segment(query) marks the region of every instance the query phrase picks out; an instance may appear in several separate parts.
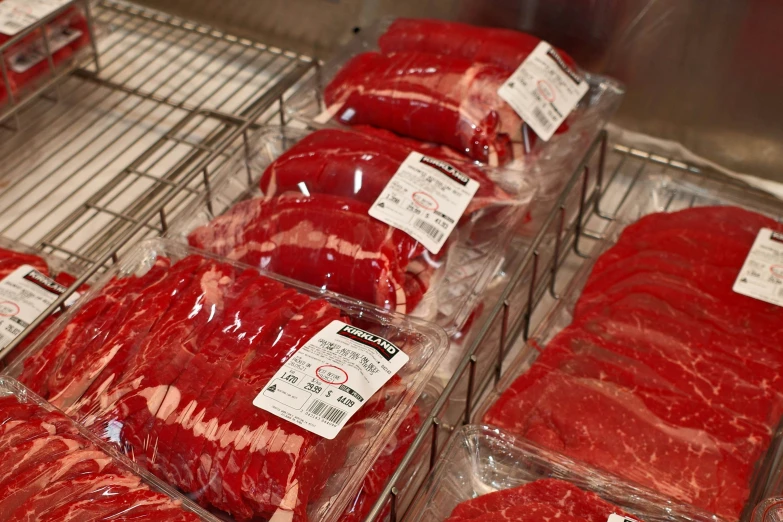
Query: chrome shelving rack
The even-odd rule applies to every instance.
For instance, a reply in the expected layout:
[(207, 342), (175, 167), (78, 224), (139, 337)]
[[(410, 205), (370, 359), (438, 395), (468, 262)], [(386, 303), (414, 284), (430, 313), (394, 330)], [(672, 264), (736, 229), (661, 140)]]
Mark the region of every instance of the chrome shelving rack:
[[(33, 246), (84, 267), (80, 279), (28, 329), (27, 333), (57, 309), (75, 289), (111, 264), (131, 242), (165, 233), (169, 222), (195, 198), (209, 196), (215, 173), (238, 151), (248, 151), (247, 132), (269, 123), (286, 126), (283, 108), (288, 91), (308, 74), (317, 74), (317, 63), (308, 57), (229, 35), (211, 28), (117, 0), (101, 0), (92, 7), (96, 26), (103, 33), (97, 49), (100, 66), (79, 68), (59, 85), (60, 101), (42, 99), (26, 105), (18, 112), (19, 129), (0, 130), (0, 152), (6, 160), (0, 167), (0, 234)], [(517, 344), (525, 341), (537, 319), (558, 297), (558, 291), (586, 258), (592, 242), (599, 240), (640, 176), (650, 171), (673, 172), (697, 185), (724, 184), (750, 191), (742, 182), (671, 159), (610, 143), (606, 131), (598, 134), (532, 240), (505, 265), (500, 287), (484, 300), (484, 312), (463, 342), (464, 356), (410, 448), (366, 520), (380, 520), (388, 508), (392, 522), (403, 519), (406, 506), (435, 462), (450, 432), (470, 420), (482, 396), (498, 381)], [(0, 353), (0, 359), (23, 339), (23, 335)], [(407, 480), (415, 470), (419, 480)]]

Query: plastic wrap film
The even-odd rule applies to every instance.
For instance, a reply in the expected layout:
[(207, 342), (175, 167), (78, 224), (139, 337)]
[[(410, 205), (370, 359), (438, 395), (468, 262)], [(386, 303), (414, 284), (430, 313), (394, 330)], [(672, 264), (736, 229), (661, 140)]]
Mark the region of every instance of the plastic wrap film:
[(0, 472), (0, 518), (4, 520), (25, 521), (44, 520), (75, 521), (79, 520), (108, 521), (152, 520), (178, 522), (206, 521), (217, 522), (215, 518), (114, 451), (80, 426), (13, 379), (4, 376), (0, 381), (0, 445), (3, 456)]
[[(24, 36), (21, 40), (0, 53), (4, 59), (11, 91), (16, 101), (26, 92), (35, 88), (41, 79), (46, 79), (51, 72), (45, 41), (40, 31), (45, 30), (48, 36), (49, 48), (52, 54), (52, 65), (56, 69), (71, 61), (77, 53), (90, 46), (90, 34), (86, 17), (80, 6), (72, 6), (65, 11), (42, 29), (37, 29)], [(4, 81), (0, 77), (0, 109), (8, 99), (8, 93)], [(0, 47), (15, 35), (8, 35), (0, 32)]]
[[(446, 334), (437, 326), (371, 307), (334, 294), (261, 273), (255, 269), (168, 241), (154, 240), (139, 244), (10, 368), (9, 372), (139, 464), (209, 508), (239, 520), (266, 519), (334, 521), (356, 495), (364, 476), (409, 413), (447, 347)], [(253, 405), (277, 371), (310, 339), (332, 321), (340, 321), (390, 341), (410, 358), (406, 364), (377, 392), (366, 401), (334, 439), (323, 438)], [(312, 394), (328, 393), (322, 386)]]
[(642, 522), (687, 521), (710, 521), (711, 516), (645, 489), (629, 485), (616, 477), (490, 427), (469, 424), (457, 431), (446, 446), (422, 494), (412, 508), (408, 520), (415, 522), (519, 520), (533, 522), (548, 520), (606, 522), (611, 514), (626, 516)]
[(666, 176), (643, 176), (636, 180), (615, 221), (567, 290), (479, 412), (477, 418), (559, 452), (708, 511), (725, 520), (738, 520), (775, 481), (780, 472), (777, 429), (783, 408), (778, 385), (781, 360), (779, 346), (781, 307), (735, 293), (732, 288), (761, 228), (783, 231), (781, 205), (763, 201), (730, 186), (714, 191), (676, 181)]
[[(70, 287), (75, 281), (79, 273), (79, 267), (71, 265), (63, 260), (35, 250), (15, 241), (0, 236), (0, 282), (23, 266), (27, 266), (64, 287)], [(23, 342), (6, 355), (0, 362), (3, 368), (9, 364), (59, 317), (59, 311), (50, 316), (34, 331), (25, 338)], [(26, 323), (17, 322), (12, 331), (0, 331), (0, 347), (8, 344), (7, 340), (22, 330)], [(5, 317), (13, 318), (19, 310), (17, 303), (4, 302), (0, 304), (7, 305), (9, 309), (3, 311)], [(89, 287), (83, 287), (80, 291), (85, 291)], [(68, 305), (72, 304), (69, 299)]]
[[(303, 130), (271, 128), (262, 130), (248, 138), (249, 151), (239, 151), (206, 199), (197, 202), (172, 222), (170, 235), (188, 240), (191, 245), (392, 310), (435, 321), (453, 334), (468, 318), (480, 294), (503, 260), (503, 248), (515, 225), (525, 218), (537, 187), (520, 172), (505, 173), (455, 161), (455, 154), (447, 149), (398, 138), (385, 131), (366, 129), (362, 133), (344, 129)], [(367, 212), (413, 149), (451, 165), (479, 184), (478, 190), (437, 255), (431, 254), (422, 244), (404, 232), (370, 216)]]
[[(529, 169), (533, 164), (544, 163), (548, 178), (540, 183), (556, 195), (598, 132), (618, 107), (624, 90), (613, 80), (584, 73), (590, 88), (578, 106), (549, 142), (539, 141), (509, 105), (496, 92), (538, 43), (539, 39), (523, 33), (430, 20), (383, 20), (362, 33), (332, 59), (323, 65), (319, 74), (303, 85), (285, 105), (292, 117), (308, 122), (375, 126), (420, 140), (449, 146), (475, 160), (492, 165), (506, 164), (512, 169)], [(566, 53), (563, 60), (573, 65)]]
[(783, 498), (779, 497), (775, 497), (766, 499), (757, 505), (752, 514), (750, 522), (780, 522), (783, 518)]

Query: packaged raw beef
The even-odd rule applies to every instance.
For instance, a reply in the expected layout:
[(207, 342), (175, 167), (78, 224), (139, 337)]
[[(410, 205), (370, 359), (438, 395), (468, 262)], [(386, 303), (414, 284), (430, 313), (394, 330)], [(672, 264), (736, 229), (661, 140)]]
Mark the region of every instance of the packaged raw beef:
[[(62, 260), (36, 251), (9, 239), (0, 237), (0, 351), (7, 346), (36, 318), (69, 287), (75, 282), (78, 267), (70, 265)], [(60, 316), (59, 312), (55, 312), (10, 352), (5, 354), (0, 364), (4, 367), (10, 363)], [(66, 302), (66, 307), (70, 306), (78, 297), (78, 293)]]
[(624, 483), (615, 477), (488, 426), (469, 425), (460, 429), (448, 443), (424, 491), (405, 518), (413, 522), (485, 522), (502, 520), (532, 522), (545, 520), (569, 522), (624, 522), (628, 520), (642, 522), (685, 521), (704, 521), (713, 520), (708, 513), (701, 512), (645, 489)]
[(423, 141), (446, 145), (474, 160), (492, 165), (510, 164), (515, 169), (529, 168), (531, 162), (543, 159), (554, 164), (576, 157), (581, 158), (587, 146), (615, 109), (622, 95), (622, 89), (613, 81), (574, 70), (572, 60), (566, 55), (556, 63), (578, 82), (586, 82), (587, 90), (577, 109), (562, 126), (545, 125), (558, 133), (545, 144), (526, 126), (518, 114), (498, 92), (540, 41), (535, 37), (514, 31), (474, 27), (442, 21), (400, 19), (383, 21), (363, 32), (339, 54), (323, 66), (318, 75), (303, 83), (285, 105), (291, 117), (313, 124), (350, 125), (370, 125)]
[[(44, 27), (30, 31), (22, 24), (35, 22), (35, 16), (28, 16), (10, 19), (5, 19), (6, 11), (11, 9), (10, 5), (20, 4), (20, 0), (0, 0), (0, 54), (5, 62), (12, 93), (17, 101), (28, 90), (34, 89), (40, 80), (46, 80), (66, 63), (71, 63), (74, 54), (90, 46), (90, 34), (87, 19), (81, 7), (73, 6), (67, 9)], [(8, 98), (5, 85), (0, 79), (0, 104)], [(47, 47), (42, 31), (46, 31), (49, 48), (55, 70), (51, 69), (48, 57)], [(15, 41), (6, 46), (11, 40)]]
[[(667, 179), (657, 181), (658, 193), (640, 189), (604, 244), (599, 244), (592, 259), (575, 279), (564, 301), (549, 317), (493, 395), (482, 420), (534, 442), (730, 520), (738, 520), (759, 487), (766, 485), (766, 453), (780, 442), (774, 437), (783, 412), (781, 325), (783, 312), (775, 266), (782, 261), (783, 224), (767, 215), (729, 204), (678, 209), (670, 206), (675, 197), (694, 203), (705, 194), (704, 188), (677, 194), (678, 184)], [(732, 202), (727, 194), (708, 203)]]
[(205, 507), (238, 520), (335, 520), (357, 493), (363, 478), (410, 410), (446, 349), (446, 334), (436, 326), (377, 309), (310, 287), (295, 283), (169, 241), (155, 240), (139, 244), (21, 359), (9, 371), (35, 391), (166, 482), (188, 494)]
[(197, 201), (172, 222), (170, 235), (188, 240), (191, 245), (372, 304), (435, 321), (452, 333), (465, 321), (482, 290), (502, 260), (503, 242), (529, 209), (536, 187), (520, 172), (505, 175), (467, 163), (458, 163), (441, 147), (418, 144), (375, 129), (362, 133), (344, 129), (326, 129), (310, 132), (298, 130), (269, 128), (249, 137), (250, 153), (241, 150), (225, 167), (206, 200)]
[(83, 428), (14, 380), (4, 376), (0, 381), (0, 449), (3, 457), (0, 469), (0, 519), (10, 521), (70, 520), (111, 521), (149, 520), (177, 522), (216, 521), (214, 517), (116, 453)]

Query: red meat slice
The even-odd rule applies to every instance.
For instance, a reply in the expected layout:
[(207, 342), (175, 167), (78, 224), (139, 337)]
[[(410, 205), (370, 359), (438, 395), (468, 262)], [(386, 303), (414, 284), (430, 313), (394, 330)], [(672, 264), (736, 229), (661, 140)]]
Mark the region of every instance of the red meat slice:
[(459, 163), (454, 162), (456, 153), (443, 153), (444, 147), (429, 146), (399, 137), (389, 132), (366, 128), (362, 128), (360, 132), (336, 129), (319, 130), (308, 135), (269, 165), (260, 180), (260, 188), (268, 198), (291, 190), (308, 194), (320, 193), (355, 199), (372, 205), (410, 153), (415, 150), (447, 162), (452, 162), (453, 166), (480, 183), (479, 189), (466, 210), (466, 214), (486, 206), (511, 201), (510, 197), (496, 186), (483, 172), (463, 159)]
[(172, 480), (188, 491), (196, 491), (198, 487), (196, 481), (200, 460), (204, 454), (202, 450), (218, 427), (220, 411), (216, 411), (214, 401), (225, 392), (225, 388), (247, 356), (272, 343), (284, 326), (298, 312), (299, 300), (293, 300), (295, 292), (291, 290), (284, 290), (280, 284), (264, 278), (257, 278), (254, 285), (250, 285), (247, 297), (240, 299), (246, 306), (241, 316), (241, 324), (225, 333), (227, 338), (202, 350), (197, 359), (202, 358), (205, 365), (211, 365), (213, 373), (211, 378), (195, 388), (197, 393), (194, 399), (184, 404), (179, 414), (173, 420), (176, 432), (172, 446), (172, 461), (169, 470), (174, 476)]
[[(459, 58), (475, 62), (490, 63), (503, 67), (510, 72), (515, 71), (542, 40), (532, 35), (517, 31), (498, 28), (479, 27), (461, 23), (430, 19), (397, 18), (377, 42), (383, 54), (414, 51)], [(578, 68), (572, 58), (561, 50), (557, 50), (563, 61), (573, 69)]]
[[(609, 382), (570, 378), (554, 371), (533, 384), (526, 393), (517, 395), (503, 414), (499, 401), (488, 414), (484, 421), (520, 434), (535, 442), (564, 453), (572, 457), (612, 471), (626, 478), (674, 497), (706, 508), (718, 514), (727, 515), (739, 512), (749, 492), (746, 476), (738, 476), (732, 465), (734, 460), (722, 452), (719, 443), (707, 433), (666, 424), (649, 411), (642, 402), (631, 393)], [(518, 418), (510, 425), (506, 420), (509, 412), (526, 411), (522, 427)], [(614, 434), (610, 437), (595, 437), (599, 433)], [(588, 415), (598, 411), (601, 415)], [(622, 443), (614, 437), (621, 436)]]
[(3, 279), (23, 265), (28, 265), (45, 275), (49, 276), (49, 271), (48, 266), (45, 260), (39, 256), (32, 254), (24, 253), (6, 249), (0, 248), (0, 279)]
[(122, 419), (122, 438), (127, 451), (132, 449), (137, 458), (145, 454), (149, 444), (155, 442), (149, 438), (149, 429), (165, 398), (170, 386), (191, 361), (201, 346), (195, 342), (202, 330), (224, 310), (226, 293), (233, 283), (235, 276), (233, 268), (229, 264), (210, 262), (200, 267), (189, 286), (168, 309), (167, 316), (158, 324), (157, 335), (151, 335), (145, 338), (129, 368), (113, 392), (111, 406), (104, 409), (96, 426), (107, 426), (113, 419)]
[[(35, 392), (44, 397), (49, 396), (49, 384), (54, 383), (57, 387), (63, 383), (63, 376), (77, 360), (64, 358), (72, 347), (84, 348), (96, 337), (101, 337), (112, 323), (114, 315), (107, 312), (117, 307), (120, 299), (135, 282), (135, 278), (129, 277), (109, 284), (99, 296), (89, 302), (79, 310), (78, 318), (68, 324), (57, 337), (46, 348), (35, 353), (24, 361), (24, 369), (20, 379)], [(92, 328), (82, 328), (81, 325), (86, 323), (91, 324)]]
[[(232, 513), (240, 506), (270, 517), (277, 509), (285, 513), (293, 513), (294, 520), (304, 520), (308, 500), (324, 483), (317, 480), (317, 469), (332, 470), (342, 462), (345, 449), (339, 443), (339, 437), (328, 444), (333, 450), (319, 462), (312, 459), (313, 447), (322, 439), (311, 433), (253, 406), (252, 402), (260, 390), (307, 339), (332, 321), (339, 318), (339, 312), (325, 301), (312, 301), (287, 323), (276, 340), (264, 350), (259, 350), (254, 358), (247, 360), (235, 378), (226, 386), (225, 393), (232, 399), (220, 416), (222, 423), (215, 435), (217, 444), (207, 445), (216, 448), (210, 455), (211, 469), (202, 471), (202, 476), (207, 477), (206, 499), (209, 503)], [(232, 424), (231, 419), (242, 419)]]
[(166, 307), (175, 302), (175, 298), (192, 280), (194, 275), (203, 262), (201, 257), (191, 256), (167, 270), (164, 278), (157, 278), (155, 282), (143, 288), (140, 296), (135, 294), (132, 298), (134, 309), (133, 315), (127, 318), (119, 330), (98, 348), (94, 349), (80, 361), (79, 369), (74, 371), (76, 376), (61, 393), (63, 398), (59, 403), (70, 404), (75, 397), (82, 397), (67, 412), (77, 412), (80, 419), (89, 419), (100, 411), (107, 404), (101, 404), (105, 391), (120, 379), (127, 368), (127, 364), (136, 354), (144, 338), (157, 323), (166, 316), (166, 309), (162, 309), (155, 313), (149, 312), (161, 306), (162, 301)]
[[(96, 448), (59, 412), (49, 412), (34, 403), (19, 403), (17, 397), (0, 398), (0, 418), (4, 419), (3, 427), (13, 425), (12, 430), (21, 430), (25, 425), (38, 426), (45, 424), (57, 431), (54, 436), (49, 428), (35, 438), (30, 438), (0, 450), (0, 519), (14, 522), (40, 520), (93, 520), (87, 512), (101, 513), (100, 508), (111, 500), (118, 506), (124, 505), (135, 511), (148, 513), (146, 520), (179, 520), (192, 522), (199, 518), (182, 510), (166, 496), (151, 491), (136, 477), (115, 465), (110, 457)], [(72, 511), (73, 503), (79, 501), (90, 503), (88, 509)], [(146, 507), (157, 507), (154, 511)]]
[(509, 105), (497, 95), (497, 90), (509, 76), (508, 70), (495, 65), (474, 63), (468, 60), (427, 54), (418, 52), (405, 52), (386, 55), (369, 52), (353, 57), (338, 73), (325, 89), (324, 94), (326, 104), (340, 122), (351, 125), (365, 124), (389, 130), (405, 136), (449, 146), (478, 161), (493, 164), (503, 164), (513, 156), (512, 142), (522, 143), (522, 121)]
[[(121, 290), (112, 296), (112, 304), (101, 313), (112, 316), (111, 322), (92, 326), (101, 330), (88, 342), (78, 347), (72, 346), (68, 347), (69, 355), (57, 369), (49, 380), (47, 391), (47, 397), (52, 404), (61, 408), (70, 406), (74, 400), (78, 399), (100, 372), (123, 347), (123, 343), (111, 342), (118, 335), (124, 335), (121, 339), (127, 340), (126, 336), (130, 334), (126, 327), (138, 313), (143, 290), (160, 282), (165, 278), (169, 264), (168, 260), (160, 260), (146, 274), (138, 278), (129, 286), (118, 284)], [(71, 378), (76, 374), (79, 378)]]
[(367, 215), (369, 206), (359, 202), (322, 194), (310, 197), (288, 194), (270, 200), (256, 199), (240, 202), (208, 225), (195, 229), (188, 238), (191, 245), (289, 277), (387, 308), (405, 312), (411, 312), (421, 300), (428, 276), (435, 268), (429, 267), (422, 273), (408, 273), (407, 268), (421, 270), (421, 264), (411, 263), (424, 252), (422, 246), (406, 234)]
[[(180, 425), (177, 419), (183, 416), (184, 411), (197, 407), (196, 398), (205, 388), (204, 383), (212, 381), (212, 372), (223, 363), (222, 356), (226, 351), (235, 347), (242, 338), (236, 339), (235, 335), (244, 336), (245, 332), (242, 326), (249, 318), (250, 310), (247, 306), (252, 298), (255, 304), (260, 304), (259, 298), (273, 292), (285, 293), (283, 286), (277, 282), (259, 278), (253, 270), (247, 270), (238, 277), (224, 297), (224, 312), (212, 319), (199, 335), (195, 345), (200, 348), (187, 366), (187, 371), (183, 371), (170, 385), (162, 401), (149, 434), (152, 443), (147, 448), (152, 470), (157, 474), (168, 478), (170, 482), (177, 483), (171, 472), (179, 468), (168, 459), (169, 452), (179, 448), (175, 444), (175, 437)], [(300, 296), (306, 302), (306, 296)]]
[(544, 504), (559, 508), (562, 512), (560, 516), (576, 517), (579, 521), (590, 522), (605, 522), (611, 514), (626, 515), (623, 511), (605, 501), (594, 493), (583, 490), (568, 482), (555, 479), (542, 479), (513, 488), (498, 491), (477, 497), (459, 504), (453, 511), (448, 520), (452, 522), (478, 519), (490, 513), (496, 513), (516, 506), (520, 507), (533, 503)]

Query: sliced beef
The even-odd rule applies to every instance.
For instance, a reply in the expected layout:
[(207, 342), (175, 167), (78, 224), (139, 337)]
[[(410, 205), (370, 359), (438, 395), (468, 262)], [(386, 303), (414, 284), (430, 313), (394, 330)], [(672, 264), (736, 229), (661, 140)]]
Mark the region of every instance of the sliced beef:
[[(136, 476), (114, 463), (113, 459), (96, 447), (85, 437), (60, 412), (50, 412), (33, 403), (20, 402), (15, 395), (0, 399), (0, 417), (3, 427), (13, 425), (12, 429), (4, 431), (4, 435), (23, 431), (26, 425), (32, 426), (26, 437), (6, 441), (0, 453), (0, 519), (15, 522), (45, 520), (97, 520), (113, 514), (131, 514), (155, 505), (162, 518), (150, 518), (154, 520), (184, 521), (191, 522), (198, 520), (197, 516), (184, 510), (167, 496), (152, 491)], [(147, 511), (154, 517), (156, 513)]]
[(536, 520), (598, 522), (605, 522), (611, 514), (626, 515), (623, 511), (607, 502), (594, 493), (583, 490), (568, 482), (556, 479), (541, 479), (517, 487), (497, 491), (463, 502), (456, 506), (447, 522), (485, 521), (506, 519), (514, 521), (523, 520), (532, 522)]
[(731, 288), (760, 228), (783, 229), (769, 218), (733, 207), (703, 207), (665, 214), (652, 214), (625, 228), (616, 244), (598, 259), (575, 308), (572, 324), (556, 335), (530, 369), (518, 378), (487, 413), (485, 421), (518, 433), (539, 443), (725, 517), (737, 518), (747, 500), (755, 467), (766, 449), (783, 411), (779, 377), (783, 356), (780, 331), (781, 309), (734, 293)]

